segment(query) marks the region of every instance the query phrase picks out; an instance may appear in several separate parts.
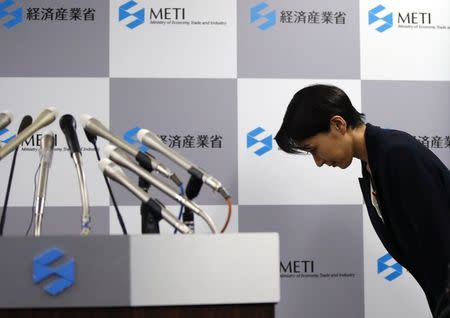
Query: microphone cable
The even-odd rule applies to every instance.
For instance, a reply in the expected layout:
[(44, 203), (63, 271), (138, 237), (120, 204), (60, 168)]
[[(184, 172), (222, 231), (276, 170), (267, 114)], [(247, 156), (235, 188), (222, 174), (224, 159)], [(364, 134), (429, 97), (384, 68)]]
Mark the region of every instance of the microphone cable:
[(9, 178), (7, 186), (6, 194), (3, 207), (3, 210), (0, 222), (0, 236), (3, 236), (3, 232), (6, 218), (7, 209), (12, 181), (15, 168), (16, 159), (18, 151), (18, 147), (14, 152), (11, 166), (10, 171)]
[[(203, 180), (199, 176), (191, 175), (188, 184), (186, 188), (186, 194), (189, 200), (196, 198), (200, 192), (203, 184)], [(225, 200), (227, 204), (228, 210), (227, 217), (225, 223), (223, 227), (220, 231), (220, 233), (224, 233), (228, 226), (231, 219), (232, 211), (232, 201), (231, 197), (224, 188), (220, 188), (219, 192)], [(189, 220), (193, 223), (194, 216), (191, 210), (187, 209), (184, 213), (183, 218)]]
[[(174, 183), (180, 188), (180, 195), (184, 195), (184, 189), (183, 184), (174, 173), (169, 179)], [(148, 192), (148, 189), (151, 185), (146, 181), (143, 178), (139, 177), (139, 185), (144, 191)], [(150, 214), (151, 208), (146, 203), (141, 203), (141, 214)], [(154, 170), (150, 167), (142, 164), (142, 162), (139, 162), (139, 165), (150, 173)], [(183, 210), (184, 212), (184, 206), (180, 203), (180, 210), (178, 218), (180, 220), (182, 220)], [(148, 217), (146, 218), (143, 217), (142, 224), (142, 231), (144, 228), (144, 219), (150, 220)], [(159, 225), (154, 227), (158, 229), (153, 233), (159, 233)], [(152, 156), (148, 150), (142, 152), (146, 154)], [(161, 219), (153, 218), (153, 222), (157, 222)], [(174, 233), (175, 234), (179, 231), (175, 226)], [(141, 232), (144, 233), (144, 231)]]
[[(141, 234), (160, 234), (159, 222), (162, 218), (161, 215), (158, 215), (151, 205), (148, 204), (148, 202), (141, 202), (140, 208), (141, 220)], [(149, 182), (143, 178), (139, 176), (138, 183), (139, 187), (144, 191), (148, 193), (150, 186), (151, 186)], [(143, 167), (142, 164), (139, 166)]]
[[(103, 175), (109, 192), (111, 198), (113, 202), (117, 217), (123, 233), (124, 235), (128, 235), (127, 230), (121, 214), (118, 207), (111, 187), (109, 181), (105, 175)], [(98, 148), (95, 141), (93, 142), (91, 141), (94, 146), (95, 152), (96, 152), (97, 160), (100, 161), (100, 156)], [(88, 134), (87, 131), (86, 134)]]
[[(114, 196), (110, 185), (109, 181), (105, 175), (103, 174), (110, 196), (113, 202), (117, 217), (123, 233), (124, 235), (128, 235), (127, 230), (121, 214), (119, 210)], [(85, 129), (83, 129), (87, 138), (89, 142), (93, 144), (96, 154), (98, 162), (99, 160), (100, 162), (100, 156), (98, 148), (96, 144), (97, 136), (94, 135), (90, 133)]]
[(36, 197), (37, 179), (38, 173), (40, 169), (41, 165), (40, 162), (35, 173), (34, 178), (34, 188), (33, 193), (32, 212), (30, 220), (25, 236), (28, 236), (30, 230), (32, 226), (34, 214), (35, 214), (35, 201)]
[[(5, 224), (7, 209), (10, 193), (13, 177), (15, 169), (16, 160), (19, 148), (20, 147), (17, 147), (14, 152), (10, 170), (6, 193), (4, 202), (2, 215), (0, 221), (0, 236), (3, 236), (3, 233)], [(22, 132), (22, 130), (29, 126), (32, 122), (32, 117), (28, 115), (26, 115), (22, 120), (18, 130), (18, 134)]]
[[(182, 220), (182, 216), (184, 211), (184, 205), (180, 204), (180, 209), (178, 217), (179, 220)], [(182, 184), (178, 187), (180, 187), (180, 195), (183, 196), (184, 196), (184, 188)], [(174, 233), (175, 234), (179, 231), (175, 228)]]
[(231, 218), (232, 212), (232, 202), (231, 197), (228, 197), (226, 200), (228, 208), (228, 212), (226, 221), (220, 233), (224, 233), (228, 226)]

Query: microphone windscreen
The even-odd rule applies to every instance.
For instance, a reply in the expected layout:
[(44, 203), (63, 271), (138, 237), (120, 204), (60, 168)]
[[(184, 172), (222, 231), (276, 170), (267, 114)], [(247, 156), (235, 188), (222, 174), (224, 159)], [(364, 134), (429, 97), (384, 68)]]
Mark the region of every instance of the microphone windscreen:
[(76, 122), (73, 116), (69, 114), (65, 114), (67, 115), (62, 116), (59, 121), (61, 130), (62, 130), (66, 138), (67, 143), (70, 150), (70, 154), (77, 153), (81, 153), (81, 149), (79, 144), (77, 135), (76, 130)]
[(80, 120), (81, 124), (83, 127), (84, 129), (86, 126), (88, 121), (92, 118), (94, 117), (88, 114), (83, 114), (80, 116)]
[(142, 140), (145, 135), (149, 133), (149, 130), (145, 129), (140, 129), (136, 135), (136, 136), (138, 140), (138, 141), (142, 143)]
[(89, 142), (95, 145), (97, 140), (97, 136), (96, 135), (89, 132), (88, 131), (86, 128), (87, 123), (93, 116), (86, 114), (82, 114), (80, 117), (80, 122), (84, 130), (86, 136)]
[(103, 154), (104, 152), (105, 157), (109, 158), (112, 152), (116, 151), (117, 147), (113, 145), (110, 145), (110, 144), (104, 147), (104, 149)]
[(3, 114), (7, 116), (7, 118), (8, 116), (11, 122), (14, 120), (13, 114), (9, 111), (5, 110), (1, 112), (0, 113), (1, 114)]
[(49, 107), (46, 109), (52, 112), (56, 115), (54, 116), (57, 117), (58, 113), (57, 108), (53, 106)]
[(72, 128), (76, 129), (76, 122), (73, 116), (69, 114), (66, 114), (61, 117), (59, 122), (60, 126), (60, 127), (63, 131), (69, 129), (67, 128), (74, 127)]

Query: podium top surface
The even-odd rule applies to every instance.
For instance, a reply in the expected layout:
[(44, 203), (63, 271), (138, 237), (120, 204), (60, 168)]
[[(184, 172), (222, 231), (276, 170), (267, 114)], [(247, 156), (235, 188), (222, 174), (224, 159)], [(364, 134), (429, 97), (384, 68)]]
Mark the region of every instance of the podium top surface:
[(154, 306), (259, 303), (277, 303), (280, 297), (279, 254), (279, 238), (277, 233), (239, 233), (237, 234), (101, 236), (80, 237), (76, 236), (6, 237), (0, 238), (0, 249), (3, 253), (0, 264), (0, 274), (2, 278), (0, 286), (0, 308), (81, 307)]

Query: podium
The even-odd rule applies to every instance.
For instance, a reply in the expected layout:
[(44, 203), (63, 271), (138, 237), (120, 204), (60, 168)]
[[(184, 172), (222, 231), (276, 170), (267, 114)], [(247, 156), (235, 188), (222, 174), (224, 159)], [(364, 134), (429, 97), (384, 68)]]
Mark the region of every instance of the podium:
[(277, 233), (241, 233), (237, 234), (102, 236), (91, 236), (85, 237), (69, 236), (15, 237), (0, 237), (0, 249), (2, 256), (0, 263), (0, 317), (109, 317), (136, 317), (213, 318), (274, 317), (274, 305), (280, 298), (279, 253), (279, 238)]

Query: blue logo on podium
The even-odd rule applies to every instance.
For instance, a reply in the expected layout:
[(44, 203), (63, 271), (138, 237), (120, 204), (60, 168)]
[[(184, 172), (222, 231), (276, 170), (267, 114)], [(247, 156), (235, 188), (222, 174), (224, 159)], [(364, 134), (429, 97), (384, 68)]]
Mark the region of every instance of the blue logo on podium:
[(75, 264), (74, 259), (71, 259), (61, 265), (54, 267), (49, 266), (53, 263), (61, 259), (65, 254), (58, 248), (50, 248), (42, 254), (36, 257), (33, 262), (33, 281), (35, 285), (52, 276), (57, 276), (57, 278), (44, 286), (44, 290), (49, 294), (53, 296), (59, 295), (65, 290), (73, 285), (75, 277)]

